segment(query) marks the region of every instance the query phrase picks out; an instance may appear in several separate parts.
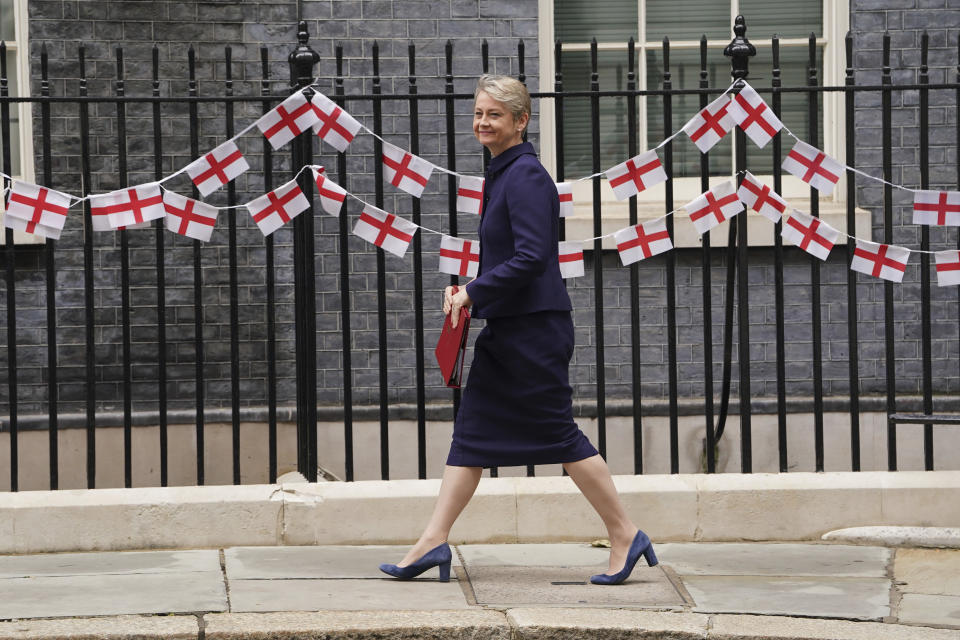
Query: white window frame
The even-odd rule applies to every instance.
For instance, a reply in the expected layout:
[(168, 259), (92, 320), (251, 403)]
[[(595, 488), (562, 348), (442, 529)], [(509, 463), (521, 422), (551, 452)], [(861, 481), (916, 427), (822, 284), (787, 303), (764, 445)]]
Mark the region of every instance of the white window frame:
[[(28, 0), (12, 0), (14, 15), (14, 40), (6, 42), (8, 58), (11, 51), (15, 51), (17, 55), (16, 70), (18, 81), (15, 96), (25, 96), (30, 94), (30, 73), (28, 36)], [(27, 182), (35, 182), (35, 177), (33, 153), (34, 149), (32, 133), (32, 114), (31, 103), (17, 103), (12, 108), (17, 110), (19, 121), (20, 145), (19, 154), (20, 174), (12, 177)], [(41, 244), (45, 242), (44, 238), (14, 230), (14, 244)], [(0, 227), (0, 246), (6, 243), (5, 227)], [(0, 210), (0, 225), (2, 225), (3, 212)]]
[[(849, 0), (823, 0), (823, 35), (817, 40), (823, 51), (823, 73), (820, 82), (824, 85), (841, 85), (845, 78), (844, 39), (849, 27)], [(539, 0), (540, 92), (553, 92), (555, 78), (555, 59), (554, 2), (563, 0)], [(832, 127), (823, 126), (823, 152), (843, 162), (845, 157), (844, 94), (837, 92), (824, 92), (822, 123), (833, 122)], [(593, 236), (591, 181), (574, 182), (574, 215), (566, 221), (566, 237), (574, 240)], [(557, 176), (555, 110), (553, 100), (542, 100), (540, 106), (541, 159), (553, 176)], [(607, 234), (629, 225), (627, 203), (617, 201), (606, 180), (601, 180), (602, 232)], [(845, 176), (829, 196), (820, 196), (820, 215), (829, 225), (846, 232)], [(638, 56), (637, 75), (638, 88), (643, 88), (647, 74), (646, 52), (652, 48), (661, 49), (661, 42), (650, 40), (646, 30), (646, 2), (638, 0), (638, 32), (646, 35), (635, 44)], [(660, 184), (637, 195), (639, 222), (662, 216), (666, 185)], [(803, 210), (809, 210), (810, 186), (789, 174), (783, 174), (782, 191), (789, 204)], [(752, 246), (770, 246), (774, 244), (773, 226), (759, 216), (749, 216), (748, 238)], [(674, 202), (677, 207), (700, 195), (700, 177), (680, 177), (673, 180)], [(700, 247), (700, 237), (691, 224), (676, 224), (674, 242), (677, 247)], [(870, 237), (870, 212), (858, 209), (853, 236)], [(727, 222), (711, 230), (711, 241), (715, 246), (727, 240)], [(638, 125), (641, 133), (647, 130), (646, 104), (642, 99), (638, 104)], [(699, 41), (671, 41), (671, 50), (700, 48)], [(598, 43), (598, 50), (627, 52), (626, 43)], [(781, 46), (807, 46), (808, 38), (780, 39)], [(589, 43), (564, 44), (563, 51), (590, 51)], [(739, 12), (739, 0), (729, 0), (731, 7), (730, 26)], [(728, 180), (728, 176), (714, 176), (709, 179), (712, 186)], [(646, 136), (640, 135), (638, 152), (645, 151)], [(793, 144), (791, 138), (784, 138), (785, 154)], [(613, 239), (605, 239), (604, 248), (614, 248)], [(769, 46), (768, 41), (757, 40), (754, 45)], [(679, 145), (690, 142), (678, 138)], [(581, 176), (564, 176), (568, 180)]]

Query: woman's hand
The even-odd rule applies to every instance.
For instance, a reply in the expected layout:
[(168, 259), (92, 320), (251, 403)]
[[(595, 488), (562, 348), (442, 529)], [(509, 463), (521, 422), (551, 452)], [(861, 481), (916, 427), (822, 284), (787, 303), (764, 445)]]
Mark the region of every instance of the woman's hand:
[(472, 305), (472, 301), (469, 297), (465, 286), (457, 288), (456, 294), (454, 291), (455, 287), (449, 286), (444, 290), (443, 312), (448, 315), (452, 313), (451, 322), (451, 327), (456, 329), (460, 316), (460, 312), (461, 308), (468, 308)]

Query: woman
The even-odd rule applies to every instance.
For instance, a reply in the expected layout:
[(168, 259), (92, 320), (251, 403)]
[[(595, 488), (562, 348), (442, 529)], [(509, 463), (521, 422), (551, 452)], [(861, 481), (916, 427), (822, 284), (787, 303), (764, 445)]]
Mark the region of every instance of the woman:
[(493, 155), (486, 174), (480, 230), (480, 268), (478, 277), (454, 293), (454, 287), (446, 287), (442, 309), (456, 325), (462, 307), (473, 307), (473, 316), (487, 320), (476, 341), (473, 361), (454, 427), (453, 438), (435, 510), (423, 534), (399, 564), (380, 566), (385, 573), (406, 580), (438, 565), (442, 582), (449, 579), (451, 553), (447, 540), (451, 527), (476, 490), (484, 467), (560, 463), (602, 518), (611, 544), (609, 572), (591, 577), (594, 584), (619, 584), (625, 580), (642, 554), (651, 567), (658, 562), (648, 537), (633, 524), (621, 503), (605, 461), (573, 421), (568, 369), (575, 344), (570, 301), (560, 275), (558, 258), (559, 202), (555, 183), (537, 159), (533, 146), (521, 139), (531, 115), (530, 96), (523, 84), (506, 76), (482, 75), (475, 91), (474, 135)]

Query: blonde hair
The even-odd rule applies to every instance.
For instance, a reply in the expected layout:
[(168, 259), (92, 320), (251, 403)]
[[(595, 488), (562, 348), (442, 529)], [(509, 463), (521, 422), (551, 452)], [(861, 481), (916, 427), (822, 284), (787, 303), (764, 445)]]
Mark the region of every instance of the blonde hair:
[(505, 104), (512, 114), (515, 120), (519, 121), (524, 114), (531, 116), (531, 97), (525, 85), (514, 78), (508, 76), (488, 74), (484, 74), (479, 78), (474, 96), (475, 100), (481, 91), (487, 93), (491, 98)]

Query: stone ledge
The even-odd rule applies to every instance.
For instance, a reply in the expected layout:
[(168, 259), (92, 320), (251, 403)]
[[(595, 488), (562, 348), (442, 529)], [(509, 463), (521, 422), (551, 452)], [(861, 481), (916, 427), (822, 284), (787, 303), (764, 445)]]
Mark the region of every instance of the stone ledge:
[(0, 640), (144, 640), (148, 639), (177, 640), (196, 640), (199, 636), (199, 625), (197, 617), (187, 616), (140, 616), (131, 615), (91, 618), (40, 619), (6, 622), (0, 622)]

